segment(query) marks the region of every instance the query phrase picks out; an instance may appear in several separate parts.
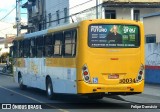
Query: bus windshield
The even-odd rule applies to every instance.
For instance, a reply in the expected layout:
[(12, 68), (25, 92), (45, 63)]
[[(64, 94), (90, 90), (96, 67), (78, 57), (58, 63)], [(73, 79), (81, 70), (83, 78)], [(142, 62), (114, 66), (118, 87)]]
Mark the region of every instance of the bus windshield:
[(89, 47), (102, 48), (107, 48), (105, 47), (114, 48), (132, 48), (139, 47), (140, 45), (140, 40), (139, 27), (135, 25), (131, 25), (117, 24), (93, 24), (89, 26), (89, 39), (88, 43)]

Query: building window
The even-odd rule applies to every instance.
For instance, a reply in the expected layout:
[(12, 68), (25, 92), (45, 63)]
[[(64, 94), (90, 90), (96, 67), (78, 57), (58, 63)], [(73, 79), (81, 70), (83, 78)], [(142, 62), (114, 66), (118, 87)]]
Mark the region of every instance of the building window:
[(116, 19), (116, 11), (114, 10), (105, 10), (105, 18), (108, 19)]
[(65, 24), (68, 20), (68, 16), (67, 18), (68, 12), (67, 8), (64, 8), (64, 22)]
[(48, 27), (52, 26), (51, 25), (51, 13), (48, 14), (49, 19), (49, 23)]
[(155, 34), (152, 34), (144, 36), (146, 37), (146, 43), (156, 43), (156, 35)]
[(138, 10), (134, 10), (134, 20), (140, 20), (140, 11)]
[(60, 22), (59, 18), (60, 20), (59, 15), (59, 11), (60, 10), (56, 11), (56, 14), (57, 24), (61, 23)]

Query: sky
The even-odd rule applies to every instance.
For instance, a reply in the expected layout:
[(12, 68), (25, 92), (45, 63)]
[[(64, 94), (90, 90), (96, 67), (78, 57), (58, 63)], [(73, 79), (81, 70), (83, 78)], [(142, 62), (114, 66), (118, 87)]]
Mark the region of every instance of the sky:
[[(13, 8), (15, 8), (16, 6), (16, 0), (0, 0), (0, 27), (1, 25), (0, 30), (0, 37), (5, 37), (6, 34), (16, 34), (16, 30), (14, 28), (13, 30), (13, 25), (17, 24), (15, 22), (16, 13), (16, 9)], [(23, 14), (22, 17), (21, 21), (25, 23), (26, 23), (27, 19), (27, 15), (25, 15)], [(15, 9), (6, 17), (5, 19), (4, 16), (5, 17), (12, 9)], [(22, 4), (26, 2), (28, 0), (22, 0)], [(22, 13), (25, 13), (26, 13), (26, 10), (25, 12), (23, 8)], [(4, 19), (3, 19), (1, 18), (4, 18)]]
[[(2, 17), (3, 18), (5, 15), (6, 17), (6, 14), (10, 12), (16, 5), (15, 1), (17, 0), (1, 0), (0, 7), (0, 21)], [(12, 23), (16, 20), (15, 19), (16, 10), (14, 10), (9, 16), (2, 20), (3, 21), (4, 21), (7, 22), (5, 21)]]

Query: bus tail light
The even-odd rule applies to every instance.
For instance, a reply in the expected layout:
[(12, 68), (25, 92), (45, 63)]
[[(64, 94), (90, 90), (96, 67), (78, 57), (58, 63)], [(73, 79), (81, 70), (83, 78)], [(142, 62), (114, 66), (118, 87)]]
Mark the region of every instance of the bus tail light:
[(82, 74), (84, 74), (84, 76), (88, 75), (88, 72), (86, 71)]
[(87, 65), (85, 64), (82, 68), (82, 73), (84, 81), (88, 83), (90, 82), (90, 77)]
[(139, 70), (137, 78), (136, 77), (136, 82), (138, 82), (142, 81), (142, 80), (144, 77), (144, 65), (141, 65)]

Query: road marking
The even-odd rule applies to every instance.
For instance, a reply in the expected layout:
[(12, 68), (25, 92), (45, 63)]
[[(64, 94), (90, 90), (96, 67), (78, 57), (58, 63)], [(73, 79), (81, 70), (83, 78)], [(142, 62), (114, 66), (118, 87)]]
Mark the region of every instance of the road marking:
[(62, 109), (58, 108), (60, 107), (54, 106), (47, 104), (46, 103), (31, 97), (26, 95), (21, 94), (17, 92), (7, 88), (0, 85), (0, 88), (4, 89), (11, 92), (19, 95), (27, 98), (37, 102), (40, 103), (42, 103), (47, 106), (58, 110), (64, 112), (69, 112), (69, 111)]

